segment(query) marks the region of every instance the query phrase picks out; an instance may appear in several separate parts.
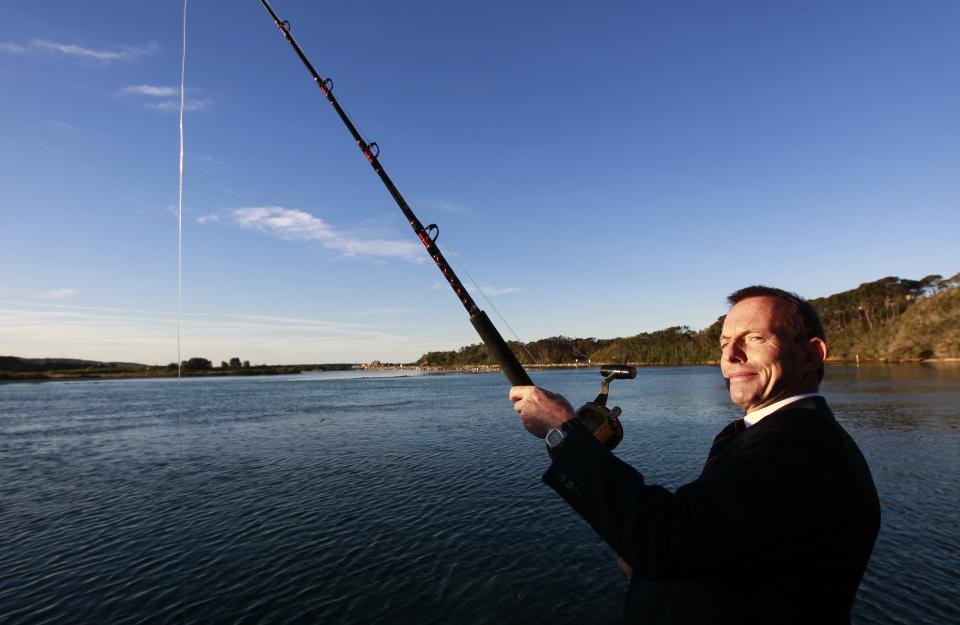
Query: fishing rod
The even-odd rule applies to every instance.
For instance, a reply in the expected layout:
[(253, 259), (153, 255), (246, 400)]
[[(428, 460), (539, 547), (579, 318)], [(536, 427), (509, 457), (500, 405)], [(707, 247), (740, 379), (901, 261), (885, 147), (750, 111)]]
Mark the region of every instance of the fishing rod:
[[(366, 158), (387, 189), (468, 313), (471, 322), (491, 356), (497, 361), (503, 373), (513, 386), (533, 386), (533, 381), (484, 311), (478, 307), (437, 246), (439, 227), (435, 224), (423, 226), (378, 160), (380, 150), (376, 142), (367, 142), (359, 132), (334, 95), (332, 79), (320, 76), (292, 35), (289, 21), (280, 19), (267, 0), (260, 0), (282, 34), (300, 59), (327, 100), (332, 106)], [(636, 368), (625, 365), (606, 365), (601, 368), (602, 383), (601, 392), (593, 402), (588, 402), (576, 412), (591, 432), (611, 450), (622, 440), (622, 429), (618, 417), (621, 411), (617, 406), (612, 410), (606, 408), (608, 384), (614, 379), (630, 379), (636, 376)]]
[(332, 106), (371, 165), (401, 210), (416, 234), (469, 314), (471, 322), (492, 357), (496, 360), (504, 374), (514, 387), (534, 385), (528, 374), (484, 311), (479, 308), (445, 258), (436, 243), (440, 230), (435, 223), (424, 227), (379, 162), (379, 146), (374, 142), (366, 142), (334, 96), (331, 78), (321, 78), (290, 32), (290, 22), (279, 18), (267, 0), (260, 1), (311, 75), (325, 97)]

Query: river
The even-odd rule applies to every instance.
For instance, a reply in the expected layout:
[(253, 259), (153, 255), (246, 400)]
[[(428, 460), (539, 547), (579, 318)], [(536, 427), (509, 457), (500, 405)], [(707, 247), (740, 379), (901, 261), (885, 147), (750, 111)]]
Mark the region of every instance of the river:
[[(617, 623), (626, 586), (613, 553), (539, 478), (549, 463), (541, 442), (524, 433), (506, 397), (507, 383), (497, 374), (388, 377), (331, 372), (273, 377), (84, 381), (0, 385), (0, 623), (311, 623), (334, 624)], [(858, 442), (870, 464), (882, 503), (882, 528), (854, 610), (854, 623), (960, 623), (960, 513), (960, 366), (829, 366), (822, 390), (841, 423)], [(613, 382), (611, 400), (622, 407), (626, 438), (616, 452), (653, 482), (674, 488), (696, 478), (713, 435), (737, 414), (714, 367), (641, 368), (636, 380)], [(593, 398), (600, 385), (596, 370), (533, 372), (536, 383), (566, 394), (575, 404)]]

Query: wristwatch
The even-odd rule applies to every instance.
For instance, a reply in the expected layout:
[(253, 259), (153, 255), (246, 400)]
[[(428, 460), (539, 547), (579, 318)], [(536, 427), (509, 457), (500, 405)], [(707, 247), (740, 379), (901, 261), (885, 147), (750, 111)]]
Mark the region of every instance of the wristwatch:
[(545, 437), (545, 441), (548, 451), (552, 457), (555, 455), (558, 449), (573, 429), (569, 420), (558, 427), (549, 429)]

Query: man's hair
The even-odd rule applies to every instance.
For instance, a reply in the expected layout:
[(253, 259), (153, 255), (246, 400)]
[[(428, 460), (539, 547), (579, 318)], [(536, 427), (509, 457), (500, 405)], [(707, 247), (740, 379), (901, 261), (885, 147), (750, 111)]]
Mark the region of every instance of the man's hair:
[[(791, 337), (795, 343), (804, 342), (812, 338), (818, 338), (825, 341), (825, 334), (823, 326), (815, 309), (808, 301), (794, 293), (771, 287), (756, 285), (741, 289), (728, 296), (728, 303), (732, 306), (743, 300), (753, 297), (771, 297), (776, 299), (782, 304), (783, 316), (780, 320), (790, 333)], [(822, 381), (824, 374), (824, 368), (822, 364), (818, 371), (818, 381)]]

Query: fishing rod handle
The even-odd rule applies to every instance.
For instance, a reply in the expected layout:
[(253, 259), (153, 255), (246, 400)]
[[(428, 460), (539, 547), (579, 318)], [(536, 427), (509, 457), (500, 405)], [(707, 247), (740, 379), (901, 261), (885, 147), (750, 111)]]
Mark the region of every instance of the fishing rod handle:
[(484, 311), (480, 310), (470, 316), (470, 320), (490, 354), (498, 363), (503, 373), (513, 386), (530, 386), (534, 384), (525, 370)]

